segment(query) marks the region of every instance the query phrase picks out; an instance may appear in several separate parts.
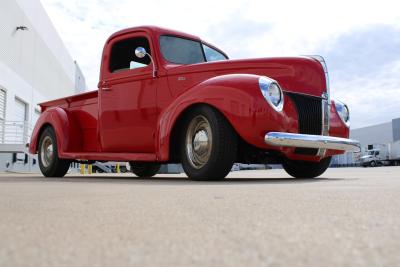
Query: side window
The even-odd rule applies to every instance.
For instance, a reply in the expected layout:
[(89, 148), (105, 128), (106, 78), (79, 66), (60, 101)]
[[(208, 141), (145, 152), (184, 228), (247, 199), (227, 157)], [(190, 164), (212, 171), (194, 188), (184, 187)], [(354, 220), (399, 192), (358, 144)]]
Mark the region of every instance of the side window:
[(123, 71), (135, 69), (145, 67), (150, 64), (150, 58), (147, 56), (143, 58), (138, 58), (135, 54), (135, 50), (137, 47), (141, 47), (145, 48), (148, 53), (151, 54), (150, 47), (148, 40), (144, 37), (137, 37), (133, 38), (120, 41), (114, 44), (111, 50), (111, 55), (109, 63), (109, 69), (111, 73), (115, 73)]
[(225, 56), (221, 53), (214, 49), (204, 44), (203, 43), (203, 47), (206, 58), (206, 61), (209, 62), (214, 61), (227, 60), (226, 56)]

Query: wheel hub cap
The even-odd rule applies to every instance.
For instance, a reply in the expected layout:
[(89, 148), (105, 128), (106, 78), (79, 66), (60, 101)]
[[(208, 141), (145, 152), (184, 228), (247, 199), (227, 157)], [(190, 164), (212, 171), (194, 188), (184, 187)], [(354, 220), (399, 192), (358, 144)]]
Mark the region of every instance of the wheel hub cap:
[(186, 136), (186, 153), (190, 163), (194, 168), (198, 169), (204, 166), (208, 161), (210, 157), (212, 149), (212, 136), (211, 127), (208, 121), (205, 117), (200, 115), (192, 119), (189, 125)]
[(52, 139), (48, 136), (46, 136), (43, 141), (42, 143), (41, 150), (41, 160), (44, 167), (48, 167), (53, 162), (54, 156), (54, 150), (53, 143)]

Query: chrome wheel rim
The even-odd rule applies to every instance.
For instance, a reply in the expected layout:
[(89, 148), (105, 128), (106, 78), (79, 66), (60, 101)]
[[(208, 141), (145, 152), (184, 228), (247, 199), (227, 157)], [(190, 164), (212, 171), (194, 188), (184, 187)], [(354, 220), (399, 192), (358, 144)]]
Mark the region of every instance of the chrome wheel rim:
[(41, 147), (41, 155), (40, 155), (43, 166), (47, 168), (48, 167), (51, 165), (54, 159), (54, 148), (52, 139), (48, 136), (47, 136), (43, 139)]
[(186, 151), (187, 157), (191, 166), (197, 169), (202, 168), (208, 161), (210, 157), (212, 149), (212, 133), (210, 123), (204, 116), (200, 115), (192, 119), (188, 127), (186, 134)]

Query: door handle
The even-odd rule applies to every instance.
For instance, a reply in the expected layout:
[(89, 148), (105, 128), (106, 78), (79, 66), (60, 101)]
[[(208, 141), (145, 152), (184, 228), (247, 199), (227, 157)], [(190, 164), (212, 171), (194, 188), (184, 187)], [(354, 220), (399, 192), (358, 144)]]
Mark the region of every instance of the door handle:
[(106, 81), (101, 81), (103, 82), (99, 82), (99, 89), (106, 91), (112, 90), (111, 89), (111, 87), (110, 87), (108, 82)]

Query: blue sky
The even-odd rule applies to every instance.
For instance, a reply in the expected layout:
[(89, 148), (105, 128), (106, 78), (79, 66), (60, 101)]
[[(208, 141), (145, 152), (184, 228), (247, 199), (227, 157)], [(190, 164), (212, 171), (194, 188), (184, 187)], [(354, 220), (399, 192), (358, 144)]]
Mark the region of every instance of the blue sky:
[(318, 54), (324, 56), (327, 62), (331, 80), (331, 91), (333, 98), (339, 99), (348, 104), (351, 111), (352, 129), (389, 121), (400, 116), (400, 14), (395, 1), (388, 0), (372, 1), (319, 1), (313, 0), (291, 1), (249, 1), (245, 0), (213, 1), (209, 0), (197, 1), (184, 1), (172, 0), (168, 1), (96, 0), (41, 0), (42, 3), (74, 59), (78, 61), (86, 77), (89, 89), (96, 89), (98, 78), (101, 52), (105, 41), (110, 34), (123, 28), (141, 25), (157, 25), (179, 30), (197, 35), (221, 48), (232, 58), (245, 58)]

